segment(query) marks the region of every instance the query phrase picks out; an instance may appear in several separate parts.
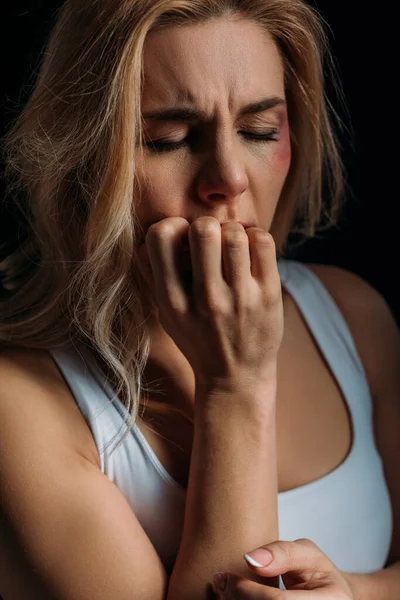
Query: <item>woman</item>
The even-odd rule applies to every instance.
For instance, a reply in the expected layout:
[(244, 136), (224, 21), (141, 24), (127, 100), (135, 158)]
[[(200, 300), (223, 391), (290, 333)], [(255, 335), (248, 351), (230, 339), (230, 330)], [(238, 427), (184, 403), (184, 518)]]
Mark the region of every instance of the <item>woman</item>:
[[(58, 16), (32, 96), (5, 142), (11, 193), (30, 227), (27, 241), (3, 262), (5, 296), (1, 305), (0, 415), (2, 426), (0, 473), (2, 522), (0, 594), (6, 599), (91, 598), (194, 600), (213, 597), (213, 574), (229, 572), (225, 592), (214, 589), (219, 598), (311, 600), (394, 598), (400, 591), (400, 492), (396, 465), (399, 455), (399, 334), (384, 299), (364, 281), (342, 269), (284, 260), (290, 232), (312, 236), (323, 215), (336, 219), (342, 191), (342, 169), (323, 91), (324, 32), (318, 17), (302, 0), (87, 0), (67, 0)], [(273, 561), (263, 569), (265, 554), (242, 555), (259, 548), (271, 550)]]

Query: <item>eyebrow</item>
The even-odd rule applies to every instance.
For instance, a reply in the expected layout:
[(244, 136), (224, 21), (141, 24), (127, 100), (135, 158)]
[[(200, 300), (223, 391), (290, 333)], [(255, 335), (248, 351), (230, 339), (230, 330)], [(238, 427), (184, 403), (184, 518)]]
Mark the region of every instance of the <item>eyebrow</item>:
[[(183, 108), (173, 108), (145, 113), (143, 116), (146, 119), (150, 119), (172, 121), (188, 121), (207, 120), (208, 116), (205, 112), (198, 109)], [(269, 98), (265, 98), (257, 102), (246, 105), (240, 110), (239, 115), (241, 117), (248, 115), (262, 113), (278, 106), (282, 106), (286, 104), (285, 100), (279, 97), (271, 97)]]

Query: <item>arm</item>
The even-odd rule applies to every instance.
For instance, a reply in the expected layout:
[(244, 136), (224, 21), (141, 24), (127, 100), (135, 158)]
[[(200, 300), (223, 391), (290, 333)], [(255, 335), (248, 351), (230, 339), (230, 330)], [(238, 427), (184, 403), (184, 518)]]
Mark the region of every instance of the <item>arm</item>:
[(395, 598), (400, 598), (400, 561), (397, 562), (382, 570), (368, 574), (361, 574), (343, 573), (343, 574), (353, 590), (354, 600), (391, 600)]
[(365, 371), (374, 402), (374, 425), (376, 445), (382, 459), (393, 511), (393, 534), (386, 568), (369, 574), (343, 573), (352, 587), (355, 600), (390, 600), (400, 597), (400, 479), (399, 474), (400, 440), (400, 334), (398, 326), (386, 301), (373, 287), (354, 274), (332, 266), (316, 265), (308, 265), (322, 281), (337, 303), (349, 326)]
[[(215, 572), (228, 570), (248, 576), (248, 570), (242, 556), (248, 549), (278, 538), (277, 495), (277, 473), (275, 416), (276, 384), (272, 383), (270, 389), (254, 392), (248, 389), (206, 398), (196, 397), (196, 407), (201, 406), (201, 411), (196, 408), (194, 437), (189, 475), (186, 508), (181, 544), (170, 580), (168, 600), (203, 600), (214, 597), (209, 591)], [(258, 395), (260, 402), (254, 401)], [(259, 579), (254, 575), (254, 582)]]
[(62, 392), (56, 381), (22, 367), (15, 361), (0, 355), (0, 595), (6, 600), (89, 600), (99, 599), (132, 600), (165, 600), (168, 582), (166, 571), (154, 547), (118, 488), (84, 455), (84, 450), (69, 426), (71, 422), (61, 402)]

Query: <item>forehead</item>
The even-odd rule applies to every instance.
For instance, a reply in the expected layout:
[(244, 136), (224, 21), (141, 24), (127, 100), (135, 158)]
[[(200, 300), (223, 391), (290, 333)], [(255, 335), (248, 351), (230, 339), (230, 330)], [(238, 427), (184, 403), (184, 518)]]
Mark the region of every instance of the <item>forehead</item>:
[(282, 61), (277, 48), (271, 37), (254, 22), (243, 19), (229, 19), (225, 18), (182, 27), (172, 27), (150, 34), (146, 41), (144, 51), (144, 85), (143, 94), (147, 101), (173, 103), (184, 99), (184, 89), (189, 93), (189, 97), (197, 99), (207, 104), (207, 100), (214, 101), (217, 97), (242, 100), (250, 95), (255, 96), (267, 93), (284, 95), (284, 77)]

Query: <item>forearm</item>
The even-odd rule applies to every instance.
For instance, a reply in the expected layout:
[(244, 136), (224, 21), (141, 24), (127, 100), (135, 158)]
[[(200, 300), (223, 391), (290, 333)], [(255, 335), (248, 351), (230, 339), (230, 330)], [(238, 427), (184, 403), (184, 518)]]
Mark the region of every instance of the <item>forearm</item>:
[[(249, 410), (248, 393), (220, 396), (217, 402), (210, 403), (205, 410), (196, 413), (194, 435), (188, 484), (183, 532), (180, 546), (170, 580), (168, 600), (203, 600), (214, 597), (210, 585), (216, 571), (231, 571), (249, 577), (248, 569), (241, 555), (250, 549), (278, 539), (276, 432), (276, 416), (275, 401), (276, 389), (275, 384), (268, 390), (264, 390), (257, 410), (257, 400)], [(254, 574), (253, 579), (258, 580)]]
[(355, 600), (392, 600), (395, 598), (400, 598), (400, 560), (389, 567), (379, 571), (365, 575), (361, 574), (344, 573), (344, 574), (352, 589)]

